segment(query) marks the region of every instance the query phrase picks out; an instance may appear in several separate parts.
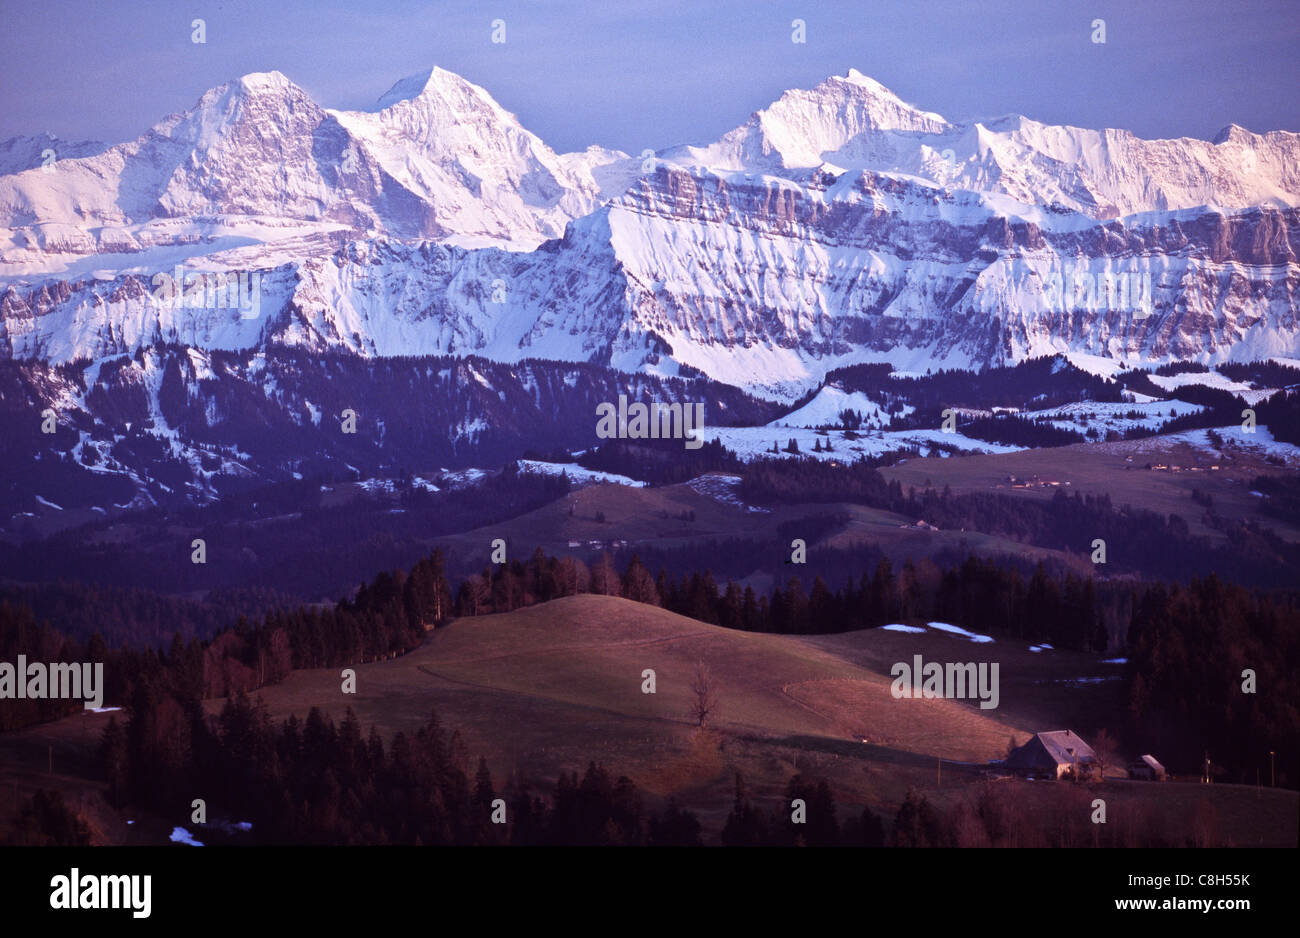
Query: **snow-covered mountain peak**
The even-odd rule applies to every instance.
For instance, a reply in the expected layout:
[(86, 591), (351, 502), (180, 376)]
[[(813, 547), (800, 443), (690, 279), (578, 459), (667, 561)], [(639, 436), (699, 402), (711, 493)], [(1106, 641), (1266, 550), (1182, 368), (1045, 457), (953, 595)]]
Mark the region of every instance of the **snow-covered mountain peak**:
[(405, 101), (415, 101), (419, 99), (456, 98), (474, 100), (491, 109), (500, 110), (499, 106), (486, 90), (454, 72), (435, 66), (430, 69), (413, 74), (395, 83), (376, 103), (375, 111), (387, 110)]
[(316, 113), (321, 111), (307, 92), (278, 71), (250, 73), (230, 80), (208, 90), (202, 94), (192, 108), (167, 117), (152, 128), (155, 133), (166, 136), (173, 135), (173, 129), (185, 126), (211, 125), (214, 119), (232, 119), (249, 112), (248, 108), (253, 107), (257, 116), (263, 116), (270, 110), (289, 110), (303, 103)]
[(239, 86), (250, 93), (275, 92), (298, 88), (295, 84), (282, 73), (277, 70), (249, 73), (242, 76), (236, 82)]
[(821, 89), (833, 84), (849, 85), (866, 93), (868, 97), (880, 100), (885, 106), (897, 109), (898, 113), (908, 115), (910, 127), (893, 127), (881, 129), (916, 129), (915, 125), (919, 123), (924, 124), (927, 128), (936, 123), (947, 125), (947, 121), (940, 114), (921, 110), (905, 102), (894, 92), (878, 81), (854, 68), (849, 68), (846, 77), (832, 76), (817, 87)]
[[(563, 160), (480, 87), (445, 69), (435, 68), (397, 83), (382, 99), (380, 112), (328, 111), (280, 71), (250, 73), (205, 91), (192, 108), (165, 118), (140, 137), (83, 160), (60, 151), (51, 172), (0, 177), (0, 268), (26, 272), (58, 264), (53, 256), (93, 254), (111, 242), (134, 248), (193, 240), (220, 231), (262, 242), (300, 235), (304, 225), (407, 238), (434, 238), (473, 246), (494, 245), (528, 249), (563, 233), (565, 223), (592, 210), (600, 202), (602, 186), (617, 189), (624, 175), (604, 167), (622, 155)], [(15, 169), (29, 169), (42, 152), (35, 144), (14, 145)], [(161, 218), (178, 220), (168, 227), (153, 223)]]
[[(0, 356), (66, 359), (122, 354), (159, 339), (217, 349), (276, 343), (377, 355), (478, 354), (505, 362), (527, 357), (599, 362), (624, 371), (671, 375), (683, 368), (780, 396), (801, 395), (831, 367), (888, 357), (898, 366), (977, 367), (1049, 352), (1207, 360), (1297, 353), (1295, 229), (1300, 195), (1300, 134), (1228, 127), (1218, 140), (1144, 140), (1129, 132), (1048, 125), (1018, 115), (960, 125), (913, 106), (857, 69), (781, 96), (711, 146), (661, 151), (654, 160), (597, 147), (559, 155), (479, 86), (445, 69), (434, 68), (394, 84), (375, 111), (330, 111), (276, 71), (244, 76), (204, 93), (195, 107), (104, 153), (0, 177)], [(228, 307), (161, 309), (148, 303), (150, 277), (179, 263), (263, 273), (261, 318), (246, 320)]]
[(515, 115), (507, 111), (483, 88), (454, 73), (435, 66), (430, 70), (403, 79), (378, 100), (378, 112), (335, 112), (340, 119), (357, 127), (383, 128), (390, 136), (395, 133), (419, 143), (427, 150), (451, 151), (459, 147), (490, 149), (509, 138), (512, 150), (550, 150), (538, 137), (522, 127)]
[(838, 76), (832, 76), (832, 80), (842, 80), (846, 82), (856, 84), (865, 87), (878, 93), (890, 93), (887, 88), (874, 79), (855, 68), (850, 67), (846, 75), (843, 79), (839, 79)]
[(373, 156), (381, 169), (430, 207), (440, 229), (459, 243), (477, 245), (490, 243), (529, 248), (562, 234), (566, 222), (592, 210), (598, 203), (601, 190), (586, 162), (562, 159), (481, 87), (451, 71), (436, 67), (401, 80), (380, 99), (378, 112), (329, 112)]
[(420, 72), (404, 78), (398, 81), (376, 101), (374, 111), (382, 111), (402, 101), (414, 99), (421, 95), (432, 79), (434, 70)]
[(941, 115), (921, 110), (905, 102), (884, 85), (854, 69), (850, 69), (847, 77), (831, 76), (810, 90), (792, 89), (757, 115), (769, 133), (792, 135), (799, 130), (811, 134), (813, 144), (824, 144), (825, 150), (838, 150), (855, 137), (865, 133), (892, 131), (930, 134), (946, 132), (951, 126)]
[(1214, 146), (1224, 143), (1241, 143), (1247, 146), (1255, 146), (1260, 140), (1279, 135), (1288, 135), (1282, 131), (1276, 131), (1272, 134), (1257, 134), (1238, 123), (1230, 123), (1215, 135), (1213, 140)]
[(791, 89), (710, 147), (682, 147), (667, 152), (669, 158), (720, 169), (770, 172), (817, 167), (826, 162), (842, 166), (869, 166), (880, 169), (895, 162), (893, 135), (940, 135), (954, 129), (941, 115), (912, 107), (879, 82), (852, 68), (846, 76), (832, 76), (810, 89)]
[(1255, 135), (1246, 128), (1233, 122), (1218, 131), (1212, 141), (1215, 145), (1232, 142), (1243, 143), (1250, 143), (1254, 141)]
[(285, 133), (316, 126), (326, 115), (307, 92), (278, 71), (248, 74), (213, 88), (203, 94), (191, 110), (170, 117), (152, 128), (154, 134), (205, 149), (222, 144), (236, 145), (241, 141), (238, 128), (242, 127), (262, 138), (273, 136), (282, 137)]

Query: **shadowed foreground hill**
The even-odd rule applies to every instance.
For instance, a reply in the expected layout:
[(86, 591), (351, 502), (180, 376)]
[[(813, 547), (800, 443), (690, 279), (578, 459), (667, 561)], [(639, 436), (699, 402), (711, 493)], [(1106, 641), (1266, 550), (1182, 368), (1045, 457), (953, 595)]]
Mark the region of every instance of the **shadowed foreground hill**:
[[(425, 645), (402, 658), (357, 667), (357, 694), (342, 695), (337, 671), (297, 671), (281, 685), (260, 692), (274, 716), (287, 716), (315, 705), (335, 716), (351, 705), (365, 726), (374, 723), (383, 731), (410, 730), (435, 706), (448, 726), (474, 726), (484, 732), (484, 743), (520, 753), (551, 738), (568, 717), (579, 717), (572, 744), (606, 745), (610, 733), (644, 737), (687, 734), (694, 730), (691, 686), (698, 661), (708, 665), (719, 704), (709, 727), (725, 735), (826, 737), (831, 740), (896, 739), (900, 747), (920, 755), (981, 762), (1004, 753), (1009, 732), (1026, 731), (966, 704), (942, 700), (895, 700), (887, 674), (861, 667), (803, 637), (747, 633), (709, 625), (654, 607), (611, 596), (579, 595), (507, 613), (462, 619), (436, 631)], [(655, 694), (642, 692), (646, 669), (655, 671)], [(930, 653), (930, 636), (917, 636), (913, 651)]]
[[(1017, 642), (978, 643), (932, 630), (920, 635), (874, 629), (837, 636), (785, 636), (732, 631), (617, 597), (581, 594), (508, 613), (461, 619), (435, 631), (423, 646), (400, 658), (357, 667), (357, 693), (344, 696), (336, 670), (301, 671), (259, 694), (274, 717), (302, 716), (314, 705), (339, 720), (348, 707), (385, 734), (416, 729), (434, 707), (447, 728), (460, 730), (470, 760), (484, 754), (498, 779), (513, 771), (548, 786), (558, 774), (595, 760), (633, 779), (650, 798), (674, 796), (698, 814), (706, 830), (719, 830), (731, 805), (735, 772), (742, 772), (752, 795), (775, 805), (791, 774), (799, 772), (828, 778), (840, 805), (868, 805), (890, 817), (912, 786), (942, 806), (967, 798), (983, 763), (1003, 755), (1009, 743), (1086, 708), (1111, 711), (1115, 702), (1098, 695), (1100, 684), (1043, 693), (1067, 674), (1103, 666), (1085, 654), (1033, 654)], [(1226, 836), (1236, 843), (1257, 843), (1268, 830), (1295, 841), (1294, 792), (1246, 790), (1239, 786), (1155, 785), (1114, 781), (1106, 787), (1121, 824), (1161, 823), (1174, 838), (1205, 797), (1218, 804)], [(894, 699), (888, 667), (916, 654), (927, 660), (1000, 662), (1002, 705), (982, 712), (975, 701)], [(1053, 824), (1067, 786), (1006, 781), (1007, 797)], [(698, 730), (690, 714), (696, 664), (707, 663), (718, 707), (706, 730)], [(655, 694), (642, 693), (645, 670), (655, 671)], [(1078, 707), (1060, 702), (1071, 695), (1080, 697)]]
[[(506, 613), (457, 620), (431, 633), (423, 645), (405, 656), (356, 667), (356, 694), (343, 694), (339, 669), (300, 671), (257, 694), (274, 718), (303, 717), (315, 706), (338, 722), (351, 707), (366, 730), (373, 724), (385, 736), (418, 730), (432, 711), (460, 738), (451, 748), (466, 772), (482, 754), (498, 782), (514, 773), (547, 791), (561, 772), (580, 771), (592, 760), (634, 780), (654, 810), (670, 796), (697, 815), (706, 832), (720, 832), (731, 807), (736, 773), (742, 773), (750, 796), (770, 810), (788, 810), (786, 787), (793, 773), (827, 779), (844, 817), (867, 805), (890, 821), (912, 787), (942, 810), (969, 810), (986, 790), (1020, 814), (1014, 844), (1039, 844), (1043, 832), (1071, 824), (1070, 844), (1085, 845), (1097, 834), (1087, 822), (1094, 790), (1062, 784), (980, 780), (984, 763), (1062, 715), (1039, 685), (1084, 666), (1086, 655), (1051, 657), (1011, 642), (977, 643), (953, 634), (874, 630), (834, 636), (784, 636), (731, 631), (617, 597), (580, 595)], [(1151, 784), (1114, 780), (1102, 786), (1120, 842), (1147, 843), (1149, 829), (1173, 844), (1196, 838), (1189, 819), (1202, 818), (1213, 842), (1294, 844), (1296, 793), (1231, 785)], [(107, 714), (85, 714), (0, 736), (0, 778), (12, 780), (16, 795), (56, 782), (66, 796), (99, 804), (103, 784), (94, 779), (93, 754)], [(1001, 706), (981, 712), (976, 702), (894, 699), (888, 666), (916, 654), (928, 661), (998, 661), (1002, 667)], [(163, 842), (168, 826), (143, 819), (132, 828), (102, 804), (96, 842)], [(718, 707), (707, 728), (699, 729), (690, 714), (697, 663), (708, 664)], [(642, 693), (646, 670), (654, 670), (655, 694)], [(59, 780), (44, 774), (51, 744)], [(210, 699), (204, 706), (216, 714), (224, 702)]]
[[(374, 723), (384, 735), (416, 729), (434, 708), (447, 728), (460, 730), (470, 758), (484, 754), (497, 778), (512, 772), (549, 784), (561, 771), (580, 768), (593, 759), (632, 777), (651, 797), (676, 795), (717, 828), (729, 810), (735, 771), (742, 771), (754, 795), (776, 795), (796, 770), (826, 776), (843, 802), (873, 805), (892, 813), (910, 786), (934, 782), (939, 758), (980, 763), (1004, 753), (1009, 735), (1028, 733), (970, 705), (944, 700), (894, 700), (888, 676), (858, 666), (802, 637), (745, 633), (712, 626), (654, 607), (610, 596), (579, 595), (508, 613), (457, 620), (433, 633), (425, 645), (403, 657), (356, 667), (357, 693), (344, 695), (338, 670), (298, 671), (281, 684), (258, 692), (273, 717), (304, 716), (313, 705), (339, 720), (351, 706), (365, 728)], [(706, 731), (699, 730), (690, 714), (696, 665), (703, 660), (710, 669), (718, 705)], [(645, 670), (655, 671), (655, 694), (642, 693)], [(946, 765), (945, 777), (973, 771)]]

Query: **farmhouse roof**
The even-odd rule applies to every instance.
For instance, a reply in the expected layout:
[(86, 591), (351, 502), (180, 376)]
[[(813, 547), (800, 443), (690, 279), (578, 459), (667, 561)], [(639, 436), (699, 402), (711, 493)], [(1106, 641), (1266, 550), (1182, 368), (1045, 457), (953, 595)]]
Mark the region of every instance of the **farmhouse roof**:
[(1031, 769), (1092, 762), (1096, 760), (1096, 754), (1089, 745), (1070, 729), (1037, 733), (1023, 745), (1015, 749), (1006, 760), (1006, 766), (1013, 769)]
[(1165, 771), (1164, 767), (1156, 760), (1154, 756), (1148, 754), (1140, 756), (1141, 761), (1158, 773)]

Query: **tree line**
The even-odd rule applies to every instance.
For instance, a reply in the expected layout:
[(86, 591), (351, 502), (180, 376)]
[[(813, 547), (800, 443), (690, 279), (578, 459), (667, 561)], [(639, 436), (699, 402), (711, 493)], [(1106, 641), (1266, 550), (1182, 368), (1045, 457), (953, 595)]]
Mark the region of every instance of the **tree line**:
[(1249, 586), (1290, 588), (1300, 567), (1300, 547), (1266, 529), (1235, 524), (1227, 547), (1206, 537), (1192, 535), (1185, 519), (1177, 514), (1166, 515), (1129, 505), (1115, 506), (1108, 494), (1069, 493), (1057, 487), (1049, 500), (1028, 499), (994, 492), (952, 493), (948, 487), (904, 490), (897, 479), (889, 480), (867, 463), (835, 466), (813, 460), (768, 460), (748, 463), (735, 493), (748, 504), (764, 506), (811, 502), (860, 504), (923, 520), (945, 530), (973, 530), (1040, 547), (1089, 556), (1096, 538), (1107, 543), (1107, 573), (1135, 573), (1164, 580), (1185, 582), (1210, 570)]
[[(579, 558), (547, 556), (539, 547), (528, 560), (499, 564), (452, 584), (437, 551), (408, 570), (382, 573), (334, 607), (300, 607), (269, 612), (256, 625), (244, 617), (209, 640), (174, 638), (169, 650), (108, 648), (98, 634), (83, 642), (60, 635), (22, 606), (0, 602), (0, 661), (24, 652), (31, 660), (104, 661), (107, 704), (134, 702), (143, 687), (173, 699), (180, 713), (205, 698), (227, 697), (281, 681), (294, 669), (343, 666), (397, 656), (419, 645), (427, 632), (456, 617), (498, 613), (581, 593), (619, 596), (727, 628), (780, 633), (831, 632), (873, 627), (896, 621), (941, 619), (977, 631), (1095, 652), (1107, 648), (1104, 614), (1107, 603), (1126, 591), (1128, 674), (1132, 731), (1195, 765), (1198, 746), (1213, 745), (1219, 766), (1241, 778), (1258, 767), (1259, 751), (1277, 750), (1282, 778), (1296, 778), (1296, 753), (1285, 746), (1300, 735), (1300, 667), (1300, 602), (1293, 591), (1265, 592), (1227, 584), (1214, 575), (1193, 580), (1188, 587), (1138, 581), (1109, 585), (1102, 596), (1092, 578), (1050, 576), (1040, 565), (1030, 577), (974, 555), (947, 567), (908, 561), (897, 574), (888, 558), (836, 589), (817, 576), (807, 590), (797, 576), (763, 594), (731, 581), (721, 587), (708, 569), (672, 578), (663, 568), (655, 575), (634, 555), (621, 572), (606, 553), (589, 566)], [(71, 713), (80, 702), (15, 700), (0, 709), (0, 729), (11, 729)], [(1242, 693), (1242, 671), (1254, 671), (1258, 693)], [(157, 720), (165, 702), (132, 708)]]

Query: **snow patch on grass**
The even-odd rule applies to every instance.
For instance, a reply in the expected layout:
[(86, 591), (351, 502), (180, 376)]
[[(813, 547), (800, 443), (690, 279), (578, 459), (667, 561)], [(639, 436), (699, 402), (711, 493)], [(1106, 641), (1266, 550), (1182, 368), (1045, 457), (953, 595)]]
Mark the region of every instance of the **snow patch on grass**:
[(608, 483), (633, 487), (645, 487), (647, 483), (619, 474), (587, 469), (574, 463), (554, 463), (522, 459), (518, 461), (520, 471), (558, 477), (562, 474), (566, 474), (571, 482), (580, 485)]
[(189, 831), (182, 827), (177, 826), (173, 828), (169, 838), (171, 842), (200, 847), (205, 845), (203, 843), (195, 839)]
[(966, 638), (971, 641), (977, 643), (990, 643), (995, 640), (991, 637), (974, 633), (954, 625), (940, 622), (929, 622), (928, 626), (932, 629), (946, 632)]

